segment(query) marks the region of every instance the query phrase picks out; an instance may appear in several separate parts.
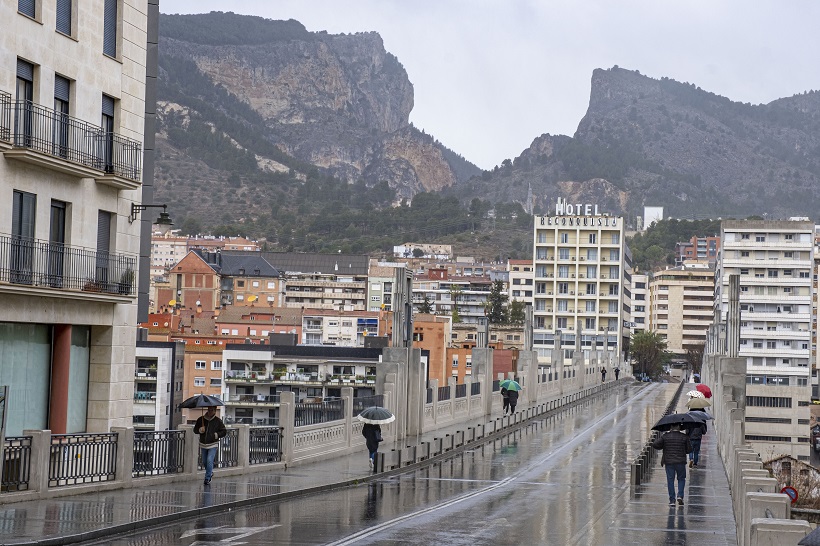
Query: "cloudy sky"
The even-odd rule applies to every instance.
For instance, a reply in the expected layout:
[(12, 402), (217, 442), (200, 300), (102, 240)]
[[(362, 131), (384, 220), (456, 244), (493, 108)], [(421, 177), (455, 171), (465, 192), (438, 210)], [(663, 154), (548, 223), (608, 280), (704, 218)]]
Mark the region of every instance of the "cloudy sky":
[(758, 104), (810, 90), (820, 90), (820, 1), (805, 0), (321, 0), (159, 0), (162, 13), (200, 13), (217, 10), (257, 15), (273, 19), (297, 19), (311, 31), (338, 33), (376, 31), (382, 36), (386, 49), (398, 57), (414, 86), (415, 104), (410, 121), (480, 167), (489, 168), (519, 154), (541, 133), (572, 135), (587, 108), (592, 70), (618, 65), (655, 78), (666, 77), (690, 83), (737, 101)]

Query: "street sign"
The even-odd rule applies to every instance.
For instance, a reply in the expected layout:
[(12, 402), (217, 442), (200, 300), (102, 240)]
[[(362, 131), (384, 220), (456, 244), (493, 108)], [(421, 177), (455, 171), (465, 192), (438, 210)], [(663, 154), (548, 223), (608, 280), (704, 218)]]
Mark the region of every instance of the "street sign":
[(796, 489), (790, 486), (786, 486), (781, 489), (781, 493), (788, 495), (791, 499), (791, 503), (794, 504), (798, 499), (798, 493)]

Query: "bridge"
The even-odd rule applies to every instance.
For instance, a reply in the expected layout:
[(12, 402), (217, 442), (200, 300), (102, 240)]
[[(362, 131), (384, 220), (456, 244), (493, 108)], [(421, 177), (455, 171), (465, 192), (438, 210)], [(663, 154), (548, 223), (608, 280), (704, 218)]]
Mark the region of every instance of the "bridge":
[[(791, 520), (789, 498), (774, 491), (777, 482), (764, 474), (759, 458), (738, 442), (738, 411), (731, 374), (728, 382), (721, 379), (725, 361), (707, 362), (703, 372), (715, 385), (715, 425), (704, 440), (702, 459), (705, 467), (690, 471), (684, 507), (668, 507), (664, 470), (644, 457), (652, 426), (667, 410), (684, 409), (679, 395), (686, 385), (637, 383), (632, 378), (600, 384), (596, 359), (577, 358), (553, 368), (546, 377), (525, 367), (518, 376), (529, 393), (514, 416), (501, 416), (499, 394), (492, 390), (494, 380), (474, 355), (479, 388), (463, 394), (465, 409), (455, 410), (457, 399), (438, 400), (437, 389), (418, 408), (419, 420), (387, 428), (376, 471), (372, 472), (352, 412), (345, 411), (343, 419), (299, 427), (283, 425), (278, 462), (254, 462), (251, 427), (236, 427), (235, 464), (217, 469), (212, 485), (203, 487), (192, 433), (182, 431), (184, 459), (180, 471), (154, 475), (136, 475), (135, 449), (126, 449), (134, 431), (117, 431), (117, 463), (112, 480), (65, 486), (50, 484), (47, 478), (55, 466), (44, 431), (32, 431), (31, 490), (0, 495), (0, 540), (4, 544), (227, 544), (240, 540), (246, 544), (374, 544), (386, 541), (462, 543), (651, 544), (795, 544), (811, 530), (805, 521)], [(387, 405), (395, 405), (402, 379), (386, 374), (383, 390)], [(419, 434), (399, 433), (401, 426), (422, 428)], [(298, 438), (310, 438), (297, 450)], [(287, 414), (292, 400), (281, 404)], [(469, 412), (487, 406), (490, 412)]]

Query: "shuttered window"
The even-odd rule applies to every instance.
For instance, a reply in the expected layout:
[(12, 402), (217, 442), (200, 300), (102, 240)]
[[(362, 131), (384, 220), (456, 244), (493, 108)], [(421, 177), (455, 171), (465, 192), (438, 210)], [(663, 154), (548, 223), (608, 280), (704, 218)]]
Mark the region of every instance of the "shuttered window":
[(57, 31), (70, 36), (71, 34), (72, 20), (72, 0), (56, 0), (56, 29)]
[(105, 0), (104, 9), (104, 21), (103, 50), (104, 54), (113, 57), (117, 57), (117, 6), (118, 0)]
[(34, 227), (36, 203), (36, 195), (27, 192), (17, 191), (13, 191), (13, 197), (12, 234), (14, 238), (34, 239)]
[(68, 103), (70, 95), (70, 80), (59, 75), (55, 75), (55, 99)]
[(24, 80), (29, 82), (33, 82), (34, 67), (32, 64), (20, 59), (17, 59), (17, 77)]
[(111, 219), (111, 213), (107, 211), (98, 210), (97, 250), (98, 254), (106, 254), (110, 252), (110, 241)]
[(18, 10), (19, 12), (32, 18), (35, 18), (36, 14), (36, 0), (18, 0)]

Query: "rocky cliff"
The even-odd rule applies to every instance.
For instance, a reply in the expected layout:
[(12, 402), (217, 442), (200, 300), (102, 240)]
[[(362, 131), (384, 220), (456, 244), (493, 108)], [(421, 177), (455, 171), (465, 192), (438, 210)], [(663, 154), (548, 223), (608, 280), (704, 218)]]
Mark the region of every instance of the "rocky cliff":
[[(352, 183), (362, 180), (370, 186), (385, 181), (401, 197), (411, 197), (420, 191), (437, 190), (455, 183), (459, 172), (475, 174), (480, 170), (454, 155), (445, 158), (445, 147), (414, 129), (408, 122), (413, 105), (413, 87), (401, 63), (385, 49), (381, 37), (375, 32), (341, 35), (309, 32), (297, 21), (273, 21), (228, 13), (213, 13), (202, 15), (163, 15), (160, 22), (160, 64), (188, 62), (198, 74), (188, 76), (188, 82), (180, 81), (180, 74), (161, 71), (160, 106), (172, 100), (192, 108), (197, 115), (209, 117), (195, 105), (200, 88), (189, 85), (194, 76), (228, 93), (229, 97), (207, 102), (229, 118), (234, 119), (301, 165), (297, 172), (314, 168)], [(216, 123), (212, 128), (246, 146), (231, 130)], [(265, 156), (264, 151), (255, 151), (260, 161), (282, 159)]]
[(478, 195), (488, 191), (497, 201), (511, 199), (524, 203), (526, 187), (532, 186), (536, 207), (547, 211), (557, 197), (563, 197), (571, 180), (586, 202), (600, 202), (603, 197), (611, 211), (632, 216), (640, 214), (644, 205), (663, 205), (671, 215), (700, 217), (735, 216), (767, 213), (776, 217), (803, 215), (814, 217), (820, 203), (820, 92), (810, 92), (760, 105), (743, 104), (667, 78), (654, 79), (617, 67), (606, 70), (598, 69), (592, 74), (589, 108), (572, 138), (543, 135), (507, 166), (463, 184)]

